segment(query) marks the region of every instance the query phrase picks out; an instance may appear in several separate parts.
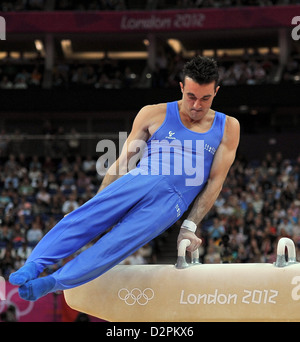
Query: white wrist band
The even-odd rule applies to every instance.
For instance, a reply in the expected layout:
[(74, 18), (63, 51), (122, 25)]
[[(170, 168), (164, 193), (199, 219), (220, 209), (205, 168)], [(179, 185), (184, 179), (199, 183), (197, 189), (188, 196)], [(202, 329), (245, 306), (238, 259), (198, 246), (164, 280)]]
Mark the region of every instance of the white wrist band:
[(195, 223), (189, 220), (184, 220), (184, 221), (181, 226), (181, 228), (187, 229), (188, 230), (194, 233), (196, 232), (197, 226)]

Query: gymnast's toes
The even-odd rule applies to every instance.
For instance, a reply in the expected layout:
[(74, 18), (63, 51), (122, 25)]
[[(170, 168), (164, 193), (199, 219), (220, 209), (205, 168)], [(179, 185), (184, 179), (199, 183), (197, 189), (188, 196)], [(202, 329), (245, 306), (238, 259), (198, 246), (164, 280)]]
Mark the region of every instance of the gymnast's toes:
[(29, 263), (25, 265), (17, 271), (11, 274), (9, 278), (9, 281), (11, 284), (20, 286), (24, 284), (28, 281), (37, 278), (38, 274), (38, 272), (36, 264), (32, 262), (29, 262)]
[(55, 279), (51, 276), (47, 276), (47, 277), (40, 278), (30, 281), (19, 287), (19, 294), (22, 299), (30, 301), (35, 301), (49, 293), (54, 287), (56, 283)]

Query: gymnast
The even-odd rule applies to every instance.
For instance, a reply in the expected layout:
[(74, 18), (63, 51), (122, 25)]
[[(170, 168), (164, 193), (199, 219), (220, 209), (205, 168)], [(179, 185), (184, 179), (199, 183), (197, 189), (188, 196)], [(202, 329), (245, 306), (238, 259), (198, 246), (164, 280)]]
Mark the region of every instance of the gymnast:
[[(228, 172), (234, 160), (239, 142), (239, 122), (235, 118), (211, 109), (212, 102), (218, 91), (218, 66), (214, 59), (200, 56), (196, 56), (186, 63), (183, 69), (183, 79), (180, 83), (182, 98), (178, 101), (145, 106), (140, 110), (135, 119), (130, 133), (118, 159), (109, 168), (96, 195), (80, 207), (68, 214), (51, 229), (36, 246), (23, 267), (11, 274), (9, 280), (11, 284), (18, 285), (20, 297), (26, 300), (34, 301), (49, 293), (75, 287), (90, 281), (106, 272), (141, 247), (162, 233), (171, 226), (191, 207), (186, 220), (183, 221), (177, 240), (189, 239), (191, 243), (187, 250), (192, 252), (199, 248), (201, 241), (195, 234), (198, 225), (211, 208), (220, 193)], [(45, 268), (71, 255), (99, 235), (103, 235), (97, 242), (50, 275), (39, 277)], [(131, 166), (139, 152), (141, 156), (139, 163)]]

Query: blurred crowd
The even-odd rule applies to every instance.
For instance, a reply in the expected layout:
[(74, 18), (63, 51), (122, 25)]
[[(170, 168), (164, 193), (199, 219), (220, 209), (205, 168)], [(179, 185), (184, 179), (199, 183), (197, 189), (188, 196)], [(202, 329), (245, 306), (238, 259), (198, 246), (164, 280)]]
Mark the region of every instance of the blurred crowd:
[[(64, 59), (55, 58), (54, 65), (51, 71), (45, 69), (45, 61), (42, 53), (38, 52), (36, 58), (28, 59), (21, 54), (17, 59), (9, 50), (7, 56), (0, 59), (0, 89), (26, 89), (34, 87), (59, 88), (69, 88), (80, 87), (98, 89), (146, 88), (177, 87), (181, 77), (182, 68), (186, 60), (182, 53), (176, 53), (168, 44), (164, 44), (158, 51), (154, 65), (149, 66), (147, 59), (128, 59), (124, 60), (112, 59), (107, 56), (102, 59), (93, 61)], [(296, 4), (300, 4), (300, 0), (229, 0), (225, 1), (209, 0), (191, 0), (165, 1), (149, 0), (145, 2), (133, 0), (96, 0), (92, 1), (72, 0), (57, 1), (53, 0), (14, 0), (1, 2), (0, 11), (37, 10), (98, 10), (149, 9), (214, 7), (247, 6)], [(273, 53), (271, 47), (269, 52), (265, 54), (260, 54), (257, 49), (249, 47), (244, 49), (244, 54), (240, 56), (217, 56), (217, 50), (214, 57), (218, 60), (220, 67), (221, 85), (227, 86), (245, 84), (249, 85), (278, 83), (279, 82), (300, 82), (300, 57), (297, 51), (293, 52), (285, 65), (279, 65), (279, 55)]]
[(18, 58), (14, 58), (10, 52), (8, 55), (0, 61), (0, 89), (19, 89), (38, 88), (42, 87), (42, 85), (44, 74), (44, 58), (41, 57), (39, 52), (34, 59), (28, 60), (21, 56)]
[(74, 10), (78, 11), (95, 10), (109, 10), (113, 11), (132, 10), (153, 10), (168, 9), (197, 8), (216, 7), (251, 6), (267, 6), (280, 5), (299, 4), (299, 0), (223, 0), (175, 0), (149, 0), (145, 1), (131, 0), (92, 0), (88, 1), (78, 0), (5, 0), (0, 5), (0, 11), (31, 11), (36, 10), (40, 11), (47, 10)]
[[(202, 223), (200, 229), (203, 244), (200, 250), (201, 262), (206, 263), (233, 262), (273, 262), (276, 255), (276, 245), (280, 237), (292, 238), (298, 250), (300, 246), (300, 156), (288, 161), (279, 151), (275, 156), (267, 153), (264, 159), (259, 161), (248, 161), (244, 158), (238, 156), (230, 171), (221, 193), (214, 206)], [(61, 157), (48, 155), (41, 157), (34, 155), (25, 156), (21, 151), (11, 149), (9, 144), (0, 143), (0, 168), (0, 275), (7, 278), (10, 273), (22, 266), (39, 240), (66, 214), (80, 206), (96, 194), (102, 179), (97, 170), (97, 156), (80, 156), (69, 144)], [(161, 245), (167, 242), (169, 231), (126, 259), (123, 263), (131, 264), (156, 263)], [(180, 228), (180, 220), (174, 228)], [(52, 272), (56, 268), (51, 268), (46, 272)]]
[[(0, 140), (0, 275), (6, 279), (12, 271), (20, 268), (24, 263), (40, 239), (60, 220), (67, 214), (82, 205), (97, 193), (103, 177), (97, 173), (97, 157), (88, 156), (82, 157), (75, 152), (79, 145), (75, 146), (70, 139), (71, 144), (65, 144), (61, 141), (58, 145), (52, 145), (51, 148), (62, 148), (64, 152), (55, 156), (39, 157), (35, 155), (26, 156), (15, 146), (14, 141)], [(139, 251), (143, 256), (144, 262), (154, 262), (156, 257), (156, 250), (160, 237)], [(57, 266), (50, 267), (46, 272), (51, 273), (69, 259), (60, 261)], [(95, 240), (77, 252), (79, 253), (92, 244)], [(46, 137), (46, 148), (49, 143)], [(132, 262), (134, 256), (130, 258)]]
[[(53, 87), (89, 87), (98, 89), (101, 88), (111, 89), (153, 87), (151, 88), (178, 87), (178, 82), (182, 80), (182, 71), (184, 64), (187, 60), (180, 54), (173, 54), (167, 50), (160, 53), (157, 57), (154, 71), (148, 67), (146, 62), (139, 62), (143, 64), (137, 71), (137, 64), (131, 66), (127, 63), (124, 65), (118, 61), (107, 58), (100, 61), (99, 64), (76, 64), (70, 65), (63, 63), (56, 65), (53, 71)], [(246, 84), (250, 85), (261, 84), (268, 84), (272, 83), (278, 67), (277, 56), (271, 53), (265, 55), (260, 55), (256, 50), (255, 54), (246, 54), (238, 60), (225, 56), (218, 58), (220, 69), (220, 85), (229, 85)], [(298, 65), (297, 59), (295, 62)]]
[[(55, 64), (52, 71), (51, 88), (75, 88), (106, 89), (141, 88), (154, 88), (177, 87), (182, 78), (182, 67), (187, 60), (180, 54), (174, 54), (167, 50), (157, 57), (154, 70), (150, 69), (146, 60), (134, 61), (124, 61), (112, 59), (106, 57), (97, 62), (72, 62), (62, 61)], [(243, 85), (271, 84), (277, 82), (287, 82), (300, 83), (300, 58), (296, 55), (291, 56), (284, 68), (279, 72), (278, 56), (271, 52), (271, 48), (269, 53), (261, 55), (257, 50), (250, 54), (245, 50), (244, 55), (238, 58), (234, 58), (225, 55), (217, 58), (220, 74), (220, 84), (224, 86)], [(30, 61), (14, 60), (9, 57), (0, 61), (0, 89), (25, 89), (43, 86), (44, 66), (40, 58)]]
[(277, 152), (274, 156), (268, 153), (262, 161), (247, 162), (241, 158), (237, 158), (230, 171), (221, 193), (209, 215), (202, 223), (201, 232), (204, 242), (202, 258), (204, 263), (233, 262), (247, 263), (252, 262), (260, 262), (273, 263), (276, 259), (276, 249), (278, 240), (282, 237), (291, 238), (295, 244), (299, 261), (300, 239), (300, 155), (294, 160), (285, 159), (281, 152)]

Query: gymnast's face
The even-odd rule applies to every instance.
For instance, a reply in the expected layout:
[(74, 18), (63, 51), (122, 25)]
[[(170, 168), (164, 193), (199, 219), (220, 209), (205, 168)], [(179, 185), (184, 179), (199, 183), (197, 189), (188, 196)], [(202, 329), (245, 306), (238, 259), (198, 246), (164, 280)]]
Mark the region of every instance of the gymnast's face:
[(189, 116), (193, 120), (199, 120), (203, 118), (208, 112), (211, 107), (213, 100), (217, 93), (219, 87), (215, 88), (215, 82), (207, 84), (199, 84), (186, 76), (184, 84), (180, 81), (180, 85), (183, 96), (182, 97), (182, 103), (181, 110)]

